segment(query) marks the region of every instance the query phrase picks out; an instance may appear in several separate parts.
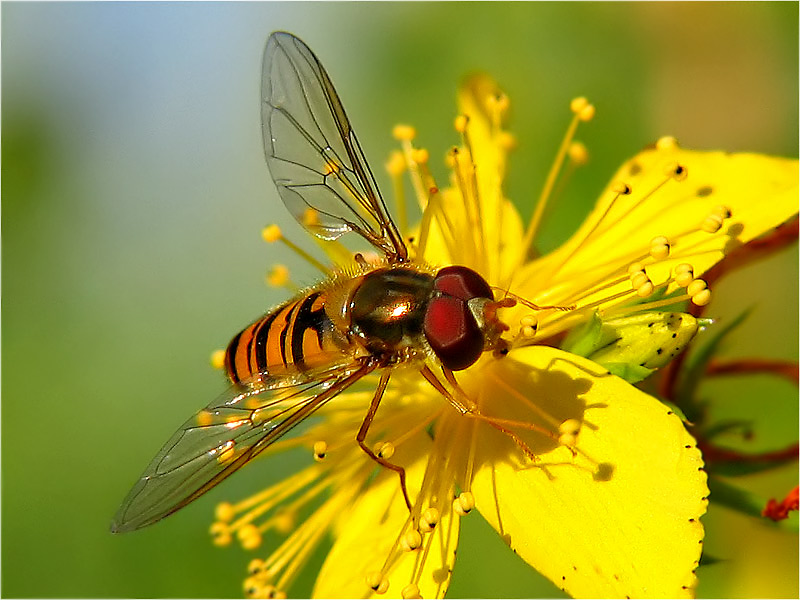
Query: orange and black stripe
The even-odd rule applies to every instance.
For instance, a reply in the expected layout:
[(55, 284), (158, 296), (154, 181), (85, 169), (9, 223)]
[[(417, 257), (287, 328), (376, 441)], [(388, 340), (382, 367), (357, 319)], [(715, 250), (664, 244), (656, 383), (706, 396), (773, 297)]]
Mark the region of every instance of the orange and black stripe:
[(316, 291), (282, 305), (249, 326), (231, 340), (226, 352), (225, 365), (228, 376), (234, 384), (258, 374), (265, 375), (287, 368), (293, 368), (302, 371), (319, 365), (329, 359), (332, 352), (341, 352), (341, 345), (336, 343), (337, 336), (334, 325), (324, 310), (325, 297), (323, 292)]

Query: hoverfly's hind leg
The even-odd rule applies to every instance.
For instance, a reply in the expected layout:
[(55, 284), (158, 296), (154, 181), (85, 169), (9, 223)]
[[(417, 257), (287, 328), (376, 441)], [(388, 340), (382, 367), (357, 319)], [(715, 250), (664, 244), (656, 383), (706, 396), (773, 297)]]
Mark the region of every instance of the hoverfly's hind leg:
[(452, 370), (442, 367), (447, 382), (453, 388), (455, 394), (450, 391), (428, 366), (423, 366), (420, 371), (424, 378), (457, 410), (464, 416), (482, 421), (509, 437), (529, 459), (533, 461), (537, 460), (537, 456), (525, 442), (510, 428), (514, 427), (537, 432), (553, 439), (557, 439), (557, 434), (532, 423), (526, 423), (488, 416), (483, 414), (475, 403), (471, 401), (456, 380)]
[(382, 466), (398, 473), (401, 487), (405, 503), (410, 512), (412, 506), (409, 497), (406, 485), (406, 480), (404, 468), (389, 462), (371, 450), (365, 443), (366, 436), (379, 406), (384, 392), (388, 384), (391, 375), (388, 370), (382, 374), (376, 390), (366, 415), (360, 427), (356, 437), (357, 442), (363, 451), (373, 460)]

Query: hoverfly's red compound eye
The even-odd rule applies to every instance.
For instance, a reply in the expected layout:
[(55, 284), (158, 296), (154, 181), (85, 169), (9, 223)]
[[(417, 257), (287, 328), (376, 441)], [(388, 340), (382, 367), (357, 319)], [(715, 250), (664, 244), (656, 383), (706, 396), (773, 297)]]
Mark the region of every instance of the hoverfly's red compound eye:
[(482, 277), (470, 269), (459, 266), (451, 266), (440, 270), (434, 278), (434, 296), (428, 304), (424, 321), (424, 333), (431, 347), (444, 366), (454, 371), (465, 369), (477, 361), (484, 349), (484, 334), (468, 304), (471, 299), (482, 298), (492, 301), (493, 297), (491, 288)]

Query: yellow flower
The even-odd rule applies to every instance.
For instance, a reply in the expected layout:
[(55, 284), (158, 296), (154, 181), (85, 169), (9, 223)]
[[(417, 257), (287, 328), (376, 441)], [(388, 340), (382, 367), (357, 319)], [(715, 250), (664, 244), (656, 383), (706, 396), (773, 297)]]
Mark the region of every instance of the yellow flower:
[[(523, 559), (571, 595), (599, 597), (690, 597), (696, 584), (708, 491), (700, 452), (678, 416), (666, 406), (593, 361), (553, 347), (567, 332), (596, 318), (608, 323), (689, 300), (705, 305), (711, 296), (700, 276), (734, 248), (788, 219), (797, 210), (797, 162), (760, 156), (685, 151), (667, 137), (623, 165), (575, 235), (554, 252), (539, 258), (531, 251), (545, 206), (565, 161), (584, 161), (585, 149), (571, 139), (579, 123), (591, 119), (595, 109), (582, 98), (572, 103), (574, 118), (528, 227), (501, 191), (507, 154), (514, 140), (501, 126), (508, 99), (486, 78), (475, 78), (460, 92), (460, 115), (455, 124), (463, 142), (446, 157), (451, 170), (449, 185), (439, 189), (427, 168), (428, 152), (414, 147), (411, 128), (395, 130), (403, 148), (387, 164), (400, 197), (404, 172), (408, 171), (423, 218), (411, 233), (413, 258), (439, 267), (456, 263), (475, 269), (502, 294), (518, 299), (516, 305), (501, 309), (510, 351), (485, 354), (475, 365), (457, 374), (457, 382), (481, 414), (462, 416), (414, 369), (396, 368), (366, 440), (385, 459), (404, 468), (411, 509), (407, 509), (396, 472), (378, 468), (354, 440), (379, 377), (372, 376), (323, 407), (313, 425), (294, 438), (276, 443), (265, 454), (303, 445), (316, 460), (300, 472), (242, 502), (220, 504), (212, 533), (221, 546), (236, 536), (245, 548), (256, 549), (269, 529), (290, 534), (268, 557), (251, 561), (244, 587), (250, 597), (282, 597), (318, 544), (331, 534), (334, 542), (316, 581), (315, 597), (441, 597), (446, 593), (454, 566), (460, 519), (476, 509)], [(661, 341), (652, 348), (656, 367), (664, 363)], [(397, 220), (406, 228), (404, 209)]]

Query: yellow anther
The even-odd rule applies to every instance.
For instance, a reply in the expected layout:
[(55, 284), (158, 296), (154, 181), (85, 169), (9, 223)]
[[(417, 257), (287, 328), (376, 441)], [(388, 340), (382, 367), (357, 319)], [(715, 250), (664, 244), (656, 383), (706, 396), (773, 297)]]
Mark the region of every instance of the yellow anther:
[(454, 120), (454, 126), (455, 130), (459, 133), (465, 133), (469, 119), (467, 115), (462, 114), (457, 116)]
[(631, 281), (632, 289), (637, 290), (651, 281), (644, 271), (641, 271), (636, 273), (631, 276)]
[(524, 316), (520, 320), (520, 325), (524, 327), (536, 327), (538, 322), (536, 316), (532, 315), (533, 314), (529, 314)]
[(390, 154), (385, 166), (388, 173), (393, 176), (400, 176), (406, 171), (406, 163), (405, 158), (402, 152), (398, 150), (393, 150)]
[(632, 262), (628, 267), (627, 271), (630, 276), (632, 276), (636, 273), (644, 271), (644, 267), (641, 262)]
[(576, 436), (570, 433), (563, 433), (558, 437), (558, 441), (560, 445), (568, 447), (574, 447), (576, 443)]
[(689, 263), (680, 263), (675, 267), (674, 271), (676, 275), (677, 275), (681, 273), (688, 272), (692, 273), (693, 269), (692, 265)]
[(724, 220), (720, 215), (713, 213), (707, 216), (703, 221), (701, 225), (702, 230), (708, 233), (715, 233), (720, 230), (723, 224)]
[(302, 215), (301, 220), (302, 224), (306, 226), (313, 226), (319, 224), (319, 215), (318, 211), (310, 207), (306, 208)]
[(691, 302), (698, 306), (705, 306), (710, 302), (711, 298), (711, 290), (706, 288), (698, 293), (691, 297)]
[(449, 168), (454, 170), (457, 166), (457, 152), (454, 152), (455, 149), (452, 149), (446, 153), (445, 158), (445, 165)]
[(577, 113), (577, 115), (580, 121), (587, 122), (591, 120), (595, 116), (596, 110), (594, 105), (589, 104)]
[(210, 359), (210, 363), (212, 367), (216, 369), (220, 369), (224, 368), (225, 360), (226, 350), (222, 349), (219, 349), (212, 352)]
[(514, 135), (509, 132), (505, 131), (499, 131), (496, 138), (498, 146), (502, 149), (508, 151), (516, 147), (516, 139)]
[(717, 205), (712, 209), (712, 213), (717, 215), (724, 219), (730, 218), (732, 215), (731, 209), (726, 206), (722, 205)]
[(264, 565), (264, 561), (258, 558), (254, 558), (248, 563), (247, 570), (249, 574), (254, 576), (260, 573)]
[(365, 577), (365, 581), (368, 587), (379, 594), (383, 594), (388, 590), (389, 584), (389, 580), (379, 571), (370, 571)]
[(685, 180), (688, 175), (688, 171), (686, 167), (675, 162), (673, 163), (669, 163), (664, 169), (664, 174), (671, 177), (677, 181), (681, 181)]
[(589, 106), (588, 100), (584, 97), (577, 97), (572, 100), (570, 104), (570, 109), (573, 113), (578, 114), (588, 106)]
[(573, 164), (581, 166), (588, 162), (589, 156), (586, 146), (581, 141), (574, 141), (570, 144), (567, 152), (570, 160)]
[(423, 148), (414, 149), (411, 153), (411, 157), (414, 162), (419, 165), (426, 164), (429, 160), (430, 156), (428, 150)]
[(650, 254), (653, 258), (658, 260), (667, 258), (669, 256), (670, 248), (669, 240), (664, 236), (657, 236), (651, 240)]
[(390, 442), (384, 442), (379, 444), (376, 453), (379, 457), (385, 459), (390, 459), (394, 455), (395, 451), (395, 446)]
[(581, 422), (576, 419), (568, 419), (559, 424), (559, 434), (566, 434), (577, 435), (580, 430), (581, 426)]
[(214, 416), (209, 412), (205, 410), (198, 412), (195, 418), (196, 421), (199, 426), (204, 427), (210, 425), (214, 422)]
[(486, 108), (491, 112), (496, 112), (501, 114), (508, 110), (510, 103), (509, 97), (506, 94), (501, 93), (488, 96), (486, 100)]
[(237, 532), (237, 537), (243, 548), (249, 550), (257, 548), (261, 543), (261, 535), (257, 527), (253, 523), (248, 523), (241, 527)]
[(662, 136), (656, 143), (656, 148), (662, 151), (671, 150), (676, 150), (679, 146), (676, 138), (672, 136)]
[(272, 243), (281, 239), (282, 237), (282, 233), (280, 228), (277, 224), (273, 224), (266, 227), (262, 230), (262, 236), (265, 241), (269, 243)]
[(392, 133), (394, 138), (400, 141), (409, 141), (413, 140), (416, 136), (416, 132), (414, 127), (408, 125), (398, 124), (393, 128)]
[(704, 280), (700, 279), (694, 279), (687, 287), (687, 294), (692, 297), (698, 294), (707, 289), (707, 284)]
[(284, 287), (289, 281), (289, 275), (290, 275), (288, 267), (282, 264), (275, 264), (266, 276), (266, 280), (267, 284), (273, 287)]
[(212, 537), (212, 543), (217, 546), (226, 546), (230, 544), (232, 540), (230, 529), (226, 523), (218, 522), (213, 522), (209, 529), (209, 532)]
[(690, 270), (685, 272), (676, 273), (675, 278), (674, 276), (675, 283), (681, 287), (686, 287), (690, 285), (694, 281), (694, 277), (693, 272)]
[(617, 182), (613, 183), (611, 187), (611, 191), (619, 195), (630, 195), (632, 191), (631, 187), (627, 184), (623, 182)]
[(405, 551), (412, 551), (417, 549), (421, 546), (422, 542), (422, 536), (420, 532), (416, 530), (409, 530), (403, 537), (401, 544)]
[(221, 502), (216, 506), (215, 511), (215, 517), (219, 522), (227, 523), (231, 521), (235, 515), (235, 510), (233, 506), (230, 502)]
[(244, 593), (247, 598), (256, 598), (258, 594), (260, 587), (260, 583), (255, 577), (249, 577), (244, 580), (243, 585), (243, 589)]
[(475, 505), (474, 495), (470, 492), (462, 492), (453, 502), (453, 508), (455, 513), (461, 516), (464, 516), (470, 513)]
[(654, 289), (654, 284), (650, 281), (648, 281), (636, 289), (637, 296), (644, 298), (649, 296), (653, 293)]
[(404, 599), (417, 599), (421, 598), (419, 587), (415, 584), (411, 583), (404, 587), (401, 592), (401, 597)]
[(295, 528), (296, 522), (295, 513), (291, 511), (285, 510), (271, 518), (271, 522), (273, 527), (278, 533), (287, 534)]
[(533, 326), (524, 326), (520, 328), (520, 334), (522, 338), (529, 339), (535, 337), (537, 329)]
[(430, 507), (423, 512), (420, 521), (420, 529), (423, 533), (427, 533), (433, 530), (438, 523), (440, 518), (440, 512), (434, 507)]
[(264, 585), (259, 588), (257, 597), (263, 599), (273, 599), (276, 597), (277, 591), (276, 587), (273, 585)]
[(314, 460), (318, 461), (322, 461), (325, 457), (327, 452), (328, 446), (326, 442), (321, 440), (314, 443), (313, 448), (313, 452)]

